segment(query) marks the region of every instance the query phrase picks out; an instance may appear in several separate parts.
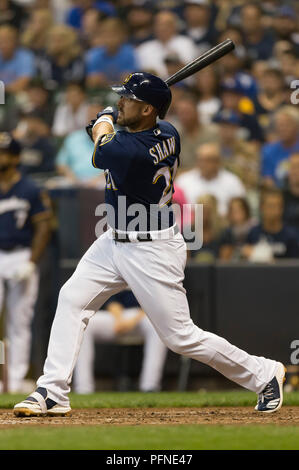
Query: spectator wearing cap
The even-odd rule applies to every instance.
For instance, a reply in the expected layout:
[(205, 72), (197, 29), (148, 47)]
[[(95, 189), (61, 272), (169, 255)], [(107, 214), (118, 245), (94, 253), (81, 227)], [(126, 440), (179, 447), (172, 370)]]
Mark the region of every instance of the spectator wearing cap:
[(198, 50), (193, 40), (183, 35), (178, 33), (178, 17), (170, 11), (163, 11), (156, 14), (154, 21), (154, 39), (143, 43), (137, 49), (138, 59), (141, 69), (152, 70), (163, 79), (167, 78), (167, 69), (165, 63), (165, 57), (171, 53), (176, 53), (181, 61), (184, 65), (196, 58), (198, 55)]
[(211, 19), (211, 8), (209, 0), (185, 0), (184, 5), (184, 16), (186, 23), (186, 29), (185, 33), (199, 46), (199, 52), (203, 52), (212, 47), (216, 41), (216, 38), (218, 34)]
[(244, 4), (241, 10), (241, 25), (244, 35), (246, 49), (251, 60), (267, 60), (271, 59), (274, 42), (274, 38), (272, 33), (264, 28), (262, 19), (263, 15), (262, 7), (256, 2)]
[(45, 53), (37, 57), (37, 69), (39, 77), (43, 80), (48, 89), (56, 90), (65, 86), (70, 81), (82, 81), (85, 77), (85, 67), (84, 60), (81, 55), (81, 49), (76, 31), (71, 27), (61, 24), (56, 24), (49, 31), (47, 44)]
[[(253, 261), (257, 259), (261, 261), (261, 254), (265, 260), (292, 258), (299, 258), (299, 253), (298, 236), (295, 229), (284, 223), (283, 219), (284, 207), (284, 200), (282, 192), (276, 188), (272, 188), (261, 193), (261, 221), (250, 230), (247, 237), (246, 244), (243, 248), (242, 252), (244, 257)], [(267, 252), (265, 259), (261, 251)]]
[(25, 90), (30, 80), (35, 75), (34, 56), (31, 51), (30, 51), (18, 46), (18, 33), (16, 29), (9, 25), (4, 25), (0, 27), (0, 79), (5, 85), (5, 89), (7, 93), (15, 94)]
[(87, 85), (91, 88), (99, 86), (105, 86), (109, 83), (118, 82), (124, 79), (128, 73), (139, 69), (135, 52), (133, 46), (127, 43), (127, 32), (125, 24), (122, 20), (115, 18), (111, 18), (103, 21), (100, 27), (100, 31), (102, 39), (102, 46), (89, 50), (86, 54), (87, 80)]
[(84, 14), (88, 9), (93, 8), (97, 9), (101, 14), (103, 18), (109, 17), (110, 16), (114, 16), (116, 12), (114, 6), (110, 2), (98, 0), (97, 1), (91, 0), (79, 0), (76, 2), (76, 6), (70, 8), (66, 15), (66, 24), (72, 27), (77, 29), (81, 29), (82, 23), (82, 19)]
[(178, 121), (176, 126), (181, 137), (180, 169), (182, 171), (189, 170), (194, 167), (196, 150), (200, 144), (208, 142), (217, 142), (218, 138), (218, 130), (215, 124), (204, 125), (200, 122), (198, 114), (197, 105), (192, 95), (186, 95), (180, 98), (179, 98), (175, 106), (176, 113)]
[(289, 158), (289, 165), (287, 178), (283, 188), (284, 202), (284, 219), (285, 223), (291, 226), (296, 229), (298, 236), (299, 241), (299, 152), (292, 154)]
[[(104, 175), (102, 170), (95, 169), (90, 163), (90, 156), (93, 152), (94, 148), (93, 141), (92, 143), (84, 128), (71, 133), (65, 138), (56, 158), (56, 165), (58, 173), (65, 178), (68, 184), (77, 185), (83, 185), (92, 187), (104, 187), (105, 183)], [(88, 111), (87, 122), (89, 122), (99, 111), (100, 106), (97, 104), (89, 104)]]
[(245, 188), (240, 179), (234, 174), (229, 171), (222, 168), (222, 161), (219, 144), (213, 143), (207, 143), (198, 147), (196, 154), (196, 163), (192, 169), (178, 176), (176, 180), (176, 185), (183, 190), (188, 203), (196, 203), (199, 197), (208, 194), (215, 196), (217, 200), (219, 213), (222, 217), (226, 217), (229, 201), (234, 197), (241, 196), (245, 196)]
[(66, 89), (64, 102), (58, 105), (55, 112), (52, 130), (53, 135), (57, 137), (64, 137), (71, 132), (85, 127), (88, 121), (88, 102), (87, 104), (85, 89), (83, 84), (79, 82), (69, 82)]
[(153, 24), (153, 10), (151, 2), (146, 0), (142, 1), (135, 0), (129, 7), (127, 14), (126, 19), (128, 26), (130, 43), (136, 47), (146, 41), (153, 40), (152, 22)]
[(259, 153), (256, 147), (253, 143), (240, 138), (241, 123), (241, 119), (234, 111), (228, 110), (222, 110), (216, 114), (213, 121), (217, 123), (219, 127), (219, 135), (220, 139), (219, 143), (221, 150), (222, 159), (224, 168), (236, 174), (241, 180), (248, 191), (252, 190), (256, 191), (258, 186), (260, 169), (259, 160)]
[(241, 126), (244, 130), (244, 139), (251, 140), (260, 143), (264, 141), (264, 137), (262, 129), (257, 119), (253, 102), (248, 98), (242, 82), (235, 78), (227, 78), (221, 82), (221, 96), (223, 109), (227, 109), (233, 111), (238, 114), (241, 122)]
[(268, 187), (277, 186), (282, 186), (284, 179), (286, 176), (288, 168), (288, 159), (290, 155), (299, 151), (299, 110), (294, 106), (289, 105), (281, 108), (276, 112), (274, 117), (275, 135), (278, 137), (276, 141), (265, 144), (262, 149), (261, 175), (263, 184)]

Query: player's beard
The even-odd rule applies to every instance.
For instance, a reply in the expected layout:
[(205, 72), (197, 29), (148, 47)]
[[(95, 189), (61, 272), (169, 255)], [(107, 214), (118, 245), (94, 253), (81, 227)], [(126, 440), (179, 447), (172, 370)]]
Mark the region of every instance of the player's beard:
[(141, 116), (135, 116), (137, 115), (127, 118), (123, 112), (119, 111), (118, 119), (117, 120), (117, 124), (122, 125), (120, 126), (128, 127), (128, 128), (133, 130), (139, 127), (140, 125), (141, 120)]

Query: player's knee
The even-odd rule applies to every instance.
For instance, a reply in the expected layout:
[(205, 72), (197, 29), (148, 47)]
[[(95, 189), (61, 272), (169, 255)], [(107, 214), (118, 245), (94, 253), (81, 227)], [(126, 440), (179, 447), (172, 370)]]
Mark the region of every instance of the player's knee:
[(187, 325), (181, 330), (167, 338), (164, 341), (167, 347), (177, 354), (189, 356), (194, 349), (194, 347), (200, 343), (200, 331), (192, 322), (188, 325)]

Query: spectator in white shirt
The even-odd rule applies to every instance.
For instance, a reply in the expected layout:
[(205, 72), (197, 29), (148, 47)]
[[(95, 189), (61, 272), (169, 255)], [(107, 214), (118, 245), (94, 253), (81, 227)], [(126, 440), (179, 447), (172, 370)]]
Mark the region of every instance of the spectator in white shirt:
[(195, 168), (179, 176), (176, 181), (177, 186), (183, 190), (188, 203), (195, 203), (202, 196), (208, 194), (215, 196), (218, 202), (219, 212), (221, 216), (226, 216), (230, 200), (235, 197), (245, 196), (245, 189), (241, 181), (237, 176), (221, 167), (221, 159), (220, 148), (217, 143), (207, 143), (198, 147), (196, 154), (197, 160)]
[(55, 113), (52, 131), (56, 137), (63, 137), (72, 132), (81, 129), (87, 125), (88, 121), (88, 105), (83, 85), (78, 82), (70, 82), (67, 86), (65, 97), (65, 101), (58, 106)]
[(178, 34), (178, 19), (176, 15), (170, 11), (162, 11), (156, 15), (154, 23), (154, 33), (155, 39), (147, 41), (142, 44), (136, 49), (141, 70), (155, 70), (156, 74), (163, 78), (167, 78), (167, 69), (164, 61), (166, 56), (172, 53), (176, 53), (183, 64), (185, 64), (196, 58), (197, 54), (197, 48), (193, 40), (185, 36)]

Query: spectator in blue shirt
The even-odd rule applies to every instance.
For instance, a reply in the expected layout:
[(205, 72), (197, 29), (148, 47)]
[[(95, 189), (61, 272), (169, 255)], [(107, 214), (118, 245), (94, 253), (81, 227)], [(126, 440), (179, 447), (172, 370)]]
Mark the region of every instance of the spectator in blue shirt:
[(81, 29), (82, 23), (82, 19), (85, 12), (90, 8), (95, 8), (102, 13), (103, 17), (112, 16), (115, 14), (115, 8), (110, 2), (98, 0), (99, 1), (89, 0), (80, 0), (76, 2), (76, 6), (69, 8), (71, 9), (67, 12), (66, 23), (70, 26), (77, 29)]
[[(91, 158), (94, 148), (93, 141), (92, 143), (84, 128), (70, 133), (65, 139), (62, 146), (59, 151), (56, 161), (57, 170), (60, 175), (64, 176), (69, 183), (74, 185), (103, 186), (105, 181), (103, 171), (95, 168), (91, 164)], [(88, 110), (87, 123), (99, 112), (101, 107), (97, 104), (90, 104)]]
[(288, 158), (291, 154), (299, 151), (299, 110), (294, 106), (284, 106), (277, 111), (275, 115), (275, 133), (278, 137), (277, 141), (265, 144), (262, 149), (262, 162), (261, 173), (263, 180), (263, 184), (266, 186), (281, 186), (286, 176), (288, 168)]
[(246, 258), (251, 259), (254, 251), (254, 246), (262, 242), (266, 244), (270, 250), (274, 259), (285, 258), (299, 258), (299, 251), (298, 236), (295, 229), (285, 224), (283, 220), (284, 206), (284, 198), (282, 193), (279, 189), (273, 188), (263, 192), (262, 194), (261, 201), (261, 223), (253, 227), (250, 231), (247, 238), (247, 243), (243, 249), (243, 254)]
[(17, 93), (23, 91), (27, 86), (30, 80), (35, 75), (34, 59), (34, 55), (29, 51), (18, 46), (18, 34), (16, 29), (9, 25), (4, 25), (0, 27), (0, 79), (5, 85), (6, 92), (11, 93)]
[(136, 59), (134, 49), (131, 45), (125, 43), (126, 33), (125, 27), (123, 23), (120, 19), (112, 18), (104, 21), (101, 27), (101, 31), (103, 47), (94, 48), (87, 52), (86, 56), (87, 78), (87, 85), (90, 87), (104, 86), (110, 83), (116, 83), (123, 80), (128, 73), (138, 70), (137, 60)]

